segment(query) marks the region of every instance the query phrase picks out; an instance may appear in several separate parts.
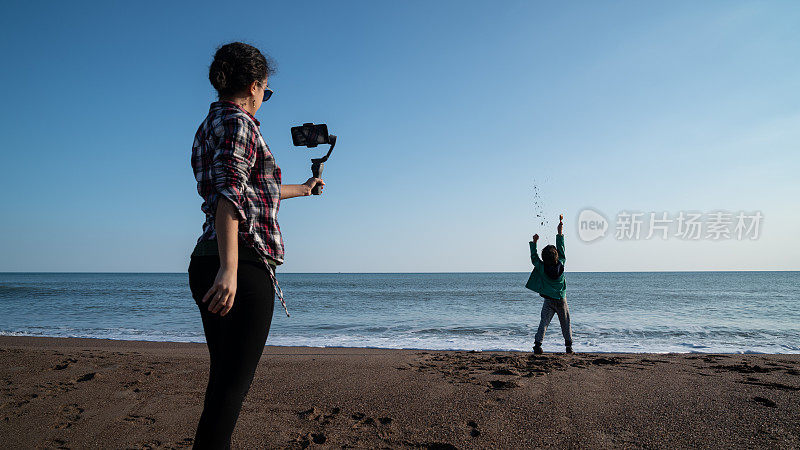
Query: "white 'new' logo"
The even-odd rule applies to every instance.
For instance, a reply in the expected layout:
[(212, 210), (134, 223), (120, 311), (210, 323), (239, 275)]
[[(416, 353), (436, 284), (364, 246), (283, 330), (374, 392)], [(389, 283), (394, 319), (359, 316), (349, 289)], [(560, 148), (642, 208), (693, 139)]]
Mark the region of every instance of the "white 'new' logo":
[(580, 212), (578, 219), (578, 235), (580, 239), (586, 242), (590, 242), (598, 239), (604, 237), (609, 227), (608, 221), (603, 215), (596, 211), (591, 209), (585, 209)]

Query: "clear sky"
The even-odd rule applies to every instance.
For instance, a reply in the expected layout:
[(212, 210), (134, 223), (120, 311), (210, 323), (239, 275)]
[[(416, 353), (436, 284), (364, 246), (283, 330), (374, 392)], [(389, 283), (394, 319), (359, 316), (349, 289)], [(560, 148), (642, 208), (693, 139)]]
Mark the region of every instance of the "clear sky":
[[(292, 147), (289, 128), (304, 122), (325, 122), (340, 141), (326, 166), (324, 195), (282, 201), (279, 219), (287, 247), (283, 272), (526, 271), (530, 266), (528, 243), (533, 232), (552, 244), (559, 211), (564, 213), (568, 270), (800, 270), (800, 176), (800, 3), (791, 1), (549, 2), (448, 2), (444, 1), (360, 2), (16, 2), (0, 5), (1, 84), (6, 106), (0, 110), (3, 210), (0, 222), (0, 271), (88, 271), (183, 272), (204, 220), (189, 160), (193, 136), (215, 96), (206, 73), (216, 47), (236, 39), (253, 44), (278, 61), (278, 73), (269, 79), (275, 94), (258, 112), (263, 134), (282, 169), (285, 183), (301, 183), (310, 176), (310, 159), (323, 151)], [(586, 206), (599, 211), (613, 223), (619, 211), (666, 212), (760, 211), (764, 217), (757, 240), (615, 239), (614, 232), (591, 244), (578, 239), (576, 220)], [(549, 217), (543, 228), (537, 212)]]

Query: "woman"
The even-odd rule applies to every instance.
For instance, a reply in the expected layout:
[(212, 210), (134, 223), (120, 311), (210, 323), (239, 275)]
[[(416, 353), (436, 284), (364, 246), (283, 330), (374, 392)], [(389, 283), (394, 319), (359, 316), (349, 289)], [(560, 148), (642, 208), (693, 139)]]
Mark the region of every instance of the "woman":
[(195, 448), (227, 448), (244, 398), (250, 386), (269, 331), (276, 292), (285, 308), (274, 273), (275, 267), (283, 262), (283, 244), (277, 218), (280, 200), (309, 195), (314, 187), (325, 185), (321, 179), (311, 178), (301, 185), (281, 185), (281, 171), (261, 135), (255, 114), (272, 93), (268, 86), (268, 76), (274, 73), (274, 67), (256, 47), (234, 41), (219, 48), (210, 67), (209, 78), (220, 99), (212, 103), (208, 114), (195, 135), (191, 161), (206, 218), (188, 268), (190, 289), (200, 311), (210, 357), (210, 370), (203, 411), (199, 421), (194, 442)]

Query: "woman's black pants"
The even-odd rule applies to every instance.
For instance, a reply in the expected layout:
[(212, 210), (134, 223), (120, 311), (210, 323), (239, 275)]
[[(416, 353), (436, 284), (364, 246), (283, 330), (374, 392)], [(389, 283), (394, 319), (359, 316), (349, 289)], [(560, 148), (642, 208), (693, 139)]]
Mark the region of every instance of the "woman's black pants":
[(274, 290), (268, 270), (265, 266), (247, 261), (238, 261), (237, 288), (232, 308), (224, 317), (208, 311), (208, 303), (200, 302), (214, 282), (220, 267), (219, 257), (215, 256), (193, 256), (188, 267), (190, 290), (200, 310), (205, 335), (210, 357), (210, 369), (203, 410), (195, 435), (194, 448), (204, 448), (222, 449), (230, 447), (230, 441), (244, 398), (250, 387), (255, 371), (264, 348), (272, 318), (274, 305)]

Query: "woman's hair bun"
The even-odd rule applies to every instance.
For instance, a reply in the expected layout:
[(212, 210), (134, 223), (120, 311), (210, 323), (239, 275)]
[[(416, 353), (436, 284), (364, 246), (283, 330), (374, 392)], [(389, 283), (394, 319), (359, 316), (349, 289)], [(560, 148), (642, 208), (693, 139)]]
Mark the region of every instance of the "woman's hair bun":
[(238, 94), (249, 88), (253, 81), (260, 81), (275, 72), (273, 61), (268, 59), (255, 47), (239, 42), (233, 42), (222, 46), (217, 49), (209, 69), (209, 80), (220, 96), (226, 96)]
[(227, 86), (226, 84), (229, 78), (230, 72), (230, 65), (225, 61), (215, 61), (211, 65), (209, 77), (212, 85), (217, 91), (225, 90)]

